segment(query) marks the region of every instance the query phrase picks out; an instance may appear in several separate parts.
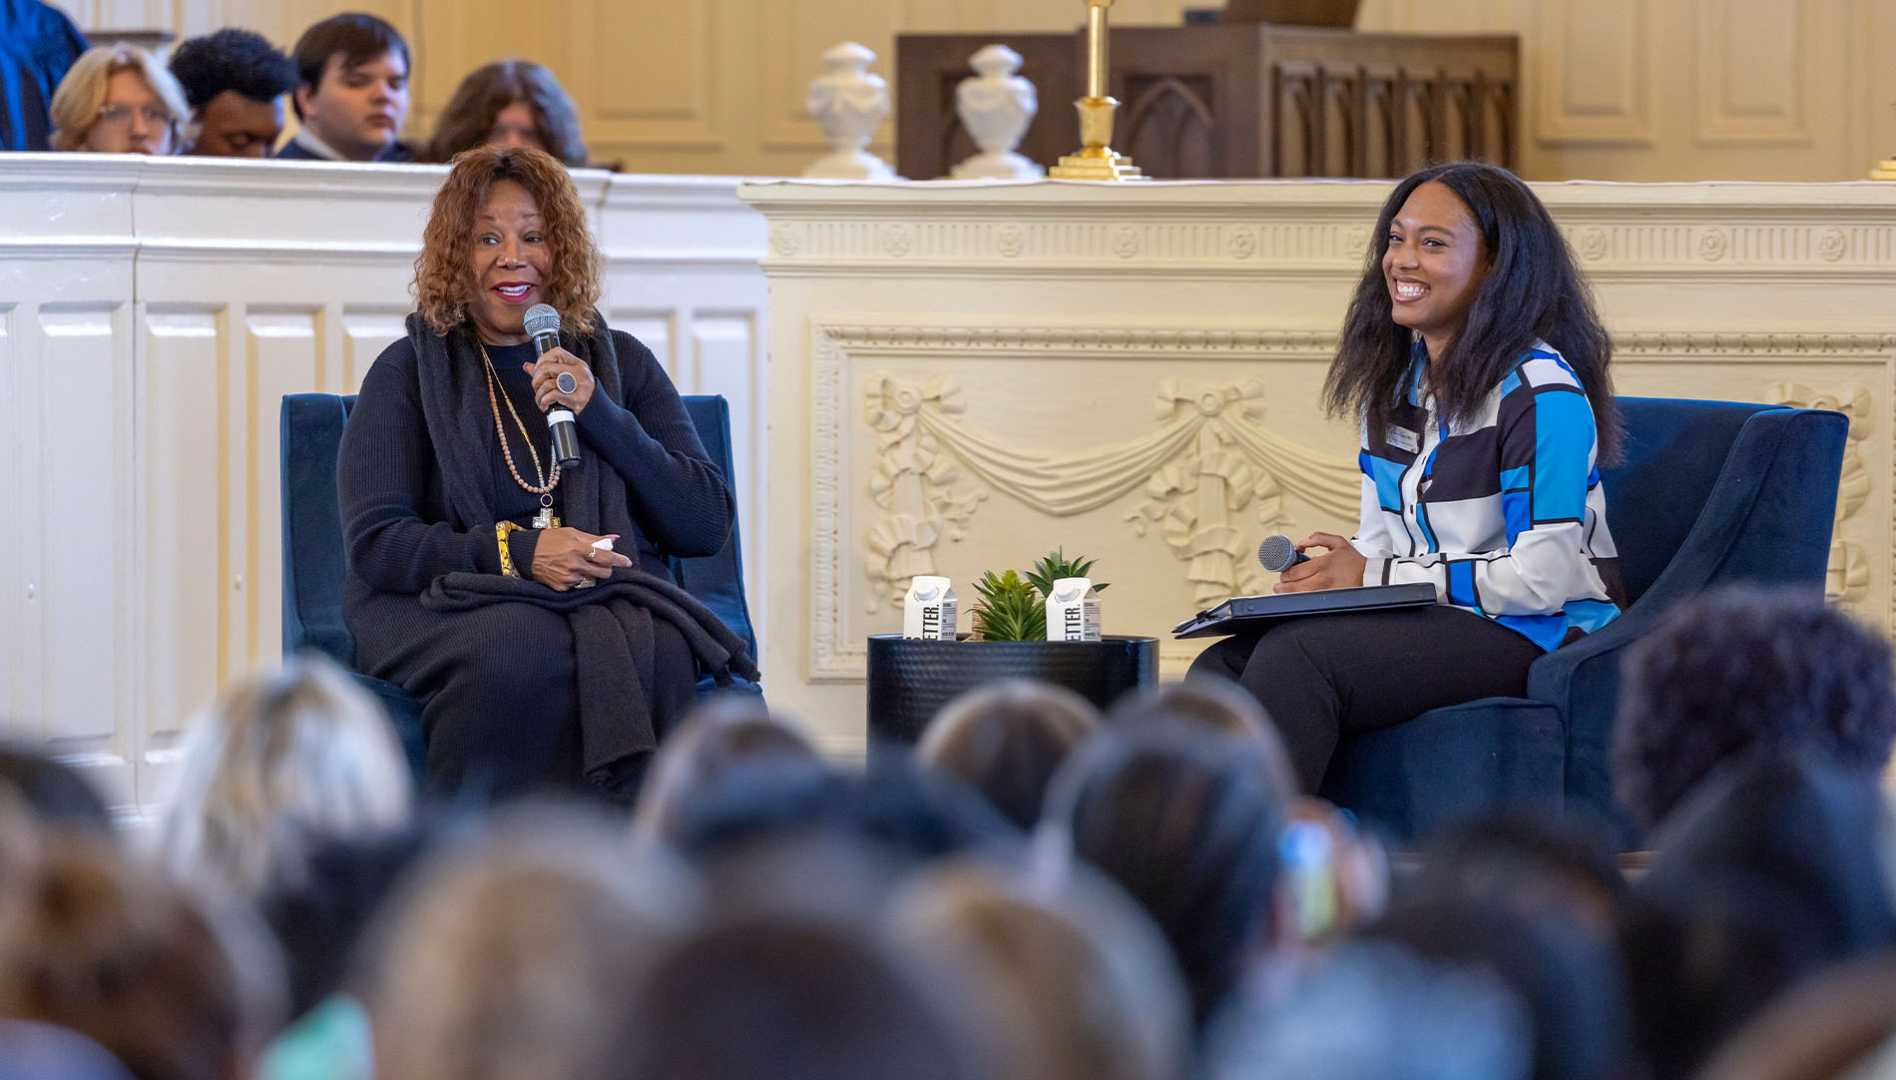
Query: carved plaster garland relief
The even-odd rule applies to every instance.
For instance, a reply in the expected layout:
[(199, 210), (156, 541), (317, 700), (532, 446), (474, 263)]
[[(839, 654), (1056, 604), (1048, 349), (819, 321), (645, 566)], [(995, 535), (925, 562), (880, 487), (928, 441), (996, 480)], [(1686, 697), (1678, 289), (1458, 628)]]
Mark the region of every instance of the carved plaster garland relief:
[[(1284, 441), (1262, 424), (1263, 388), (1243, 380), (1161, 380), (1155, 387), (1153, 428), (1130, 439), (1055, 454), (1017, 446), (964, 422), (966, 392), (952, 376), (897, 376), (862, 366), (883, 356), (944, 366), (974, 356), (1093, 360), (1120, 358), (1241, 362), (1246, 377), (1267, 361), (1326, 362), (1333, 352), (1333, 336), (1322, 332), (1178, 328), (958, 327), (818, 322), (813, 328), (812, 526), (810, 678), (860, 680), (865, 665), (864, 644), (847, 630), (846, 605), (858, 601), (871, 612), (897, 600), (912, 574), (932, 571), (939, 544), (956, 540), (995, 493), (1054, 517), (1074, 515), (1134, 497), (1121, 518), (1135, 535), (1156, 535), (1182, 564), (1196, 596), (1222, 600), (1246, 580), (1250, 544), (1260, 524), (1282, 525), (1282, 497), (1290, 493), (1346, 521), (1358, 510), (1360, 479), (1351, 461)], [(853, 482), (845, 473), (853, 398), (869, 434), (868, 520), (856, 536), (844, 536), (845, 506)], [(865, 596), (852, 602), (851, 579), (866, 582)]]
[[(863, 540), (864, 570), (870, 584), (864, 608), (874, 614), (883, 598), (897, 604), (913, 575), (937, 573), (934, 551), (943, 538), (959, 540), (989, 490), (997, 490), (1048, 517), (1064, 517), (1096, 509), (1141, 489), (1145, 498), (1122, 518), (1139, 537), (1156, 528), (1178, 559), (1187, 563), (1196, 603), (1204, 607), (1242, 591), (1261, 591), (1266, 583), (1248, 553), (1260, 526), (1265, 530), (1288, 526), (1281, 499), (1287, 491), (1303, 497), (1328, 515), (1347, 520), (1357, 509), (1360, 478), (1356, 469), (1274, 436), (1264, 424), (1263, 382), (1187, 383), (1166, 378), (1157, 387), (1154, 430), (1132, 439), (1057, 454), (1019, 446), (963, 423), (962, 391), (957, 381), (941, 377), (913, 383), (876, 371), (865, 378), (865, 419), (876, 434), (877, 454), (869, 495), (884, 512)], [(1255, 524), (1239, 517), (1247, 508), (1255, 513)]]

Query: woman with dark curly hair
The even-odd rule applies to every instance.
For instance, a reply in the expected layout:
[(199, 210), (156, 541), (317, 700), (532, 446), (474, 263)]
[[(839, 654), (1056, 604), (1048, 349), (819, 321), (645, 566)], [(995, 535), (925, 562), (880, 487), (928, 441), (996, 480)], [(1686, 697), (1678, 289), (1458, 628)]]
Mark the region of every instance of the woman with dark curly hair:
[(1597, 464), (1614, 459), (1620, 436), (1608, 369), (1612, 346), (1564, 239), (1538, 198), (1513, 174), (1492, 165), (1460, 162), (1426, 168), (1397, 184), (1380, 215), (1324, 390), (1329, 410), (1361, 420), (1361, 510), (1354, 537), (1315, 532), (1297, 547), (1326, 549), (1283, 573), (1277, 592), (1404, 583), (1431, 583), (1438, 602), (1432, 606), (1298, 619), (1263, 634), (1221, 640), (1194, 667), (1238, 679), (1261, 699), (1282, 734), (1305, 790), (1318, 790), (1340, 737), (1401, 722), (1427, 710), (1491, 696), (1524, 696), (1528, 666), (1547, 651), (1606, 624), (1620, 613), (1608, 587), (1618, 577)]
[(551, 71), (537, 63), (521, 60), (504, 60), (481, 66), (463, 79), (444, 110), (424, 159), (446, 163), (465, 150), (482, 145), (506, 148), (528, 146), (548, 152), (570, 167), (583, 167), (588, 161), (576, 108)]
[[(601, 266), (577, 193), (561, 163), (539, 150), (480, 148), (462, 154), (435, 200), (415, 268), (416, 313), (368, 372), (342, 442), (338, 480), (348, 567), (343, 613), (356, 641), (358, 666), (423, 698), (429, 780), (437, 789), (481, 785), (500, 795), (584, 780), (628, 801), (656, 742), (692, 704), (699, 673), (756, 675), (737, 638), (669, 578), (666, 555), (715, 555), (730, 533), (734, 502), (719, 471), (710, 463), (676, 392), (651, 351), (628, 334), (608, 329), (597, 312)], [(545, 410), (557, 404), (577, 417), (579, 464), (565, 469), (552, 456)], [(561, 315), (560, 347), (539, 356), (524, 327), (525, 312), (540, 303)]]

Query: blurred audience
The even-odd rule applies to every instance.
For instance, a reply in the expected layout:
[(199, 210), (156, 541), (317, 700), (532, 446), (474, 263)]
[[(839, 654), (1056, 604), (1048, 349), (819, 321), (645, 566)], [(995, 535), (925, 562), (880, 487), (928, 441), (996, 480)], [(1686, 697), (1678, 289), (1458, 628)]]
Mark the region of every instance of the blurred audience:
[(1293, 796), (1297, 791), (1295, 776), (1282, 740), (1261, 703), (1233, 680), (1198, 677), (1126, 695), (1107, 713), (1106, 722), (1117, 729), (1176, 723), (1253, 742), (1272, 787)]
[[(1632, 670), (1640, 806), (1662, 818), (1649, 868), (1630, 888), (1606, 840), (1582, 823), (1541, 810), (1499, 808), (1429, 837), (1392, 888), (1381, 849), (1336, 808), (1297, 796), (1272, 727), (1247, 697), (1187, 684), (1137, 696), (1100, 715), (1065, 691), (1001, 682), (955, 700), (928, 729), (915, 755), (883, 754), (867, 769), (821, 760), (804, 734), (753, 698), (725, 697), (698, 709), (661, 749), (629, 830), (623, 809), (526, 803), (416, 815), (407, 764), (380, 709), (328, 660), (300, 658), (231, 686), (193, 727), (152, 843), (120, 843), (103, 802), (81, 774), (34, 749), (0, 747), (0, 1076), (159, 1080), (458, 1080), (528, 1076), (550, 1080), (1186, 1080), (1795, 1080), (1886, 1075), (1896, 1059), (1896, 824), (1878, 772), (1889, 730), (1874, 699), (1888, 654), (1840, 616), (1758, 595), (1719, 598), (1695, 630), (1744, 662), (1716, 665), (1676, 626)], [(1802, 630), (1768, 634), (1765, 610)], [(1795, 687), (1756, 683), (1758, 664)]]
[(661, 953), (609, 1030), (617, 1037), (615, 1077), (628, 1080), (972, 1080), (979, 1076), (970, 1032), (956, 1025), (916, 964), (859, 924), (801, 913), (760, 913), (711, 924)]
[(365, 13), (343, 13), (315, 23), (304, 32), (291, 51), (299, 79), (291, 101), (301, 128), (274, 156), (281, 159), (362, 162), (403, 162), (414, 160), (414, 151), (397, 140), (410, 106), (411, 54), (406, 40), (387, 21)]
[(1250, 985), (1216, 1021), (1209, 1039), (1202, 1075), (1208, 1080), (1517, 1080), (1530, 1075), (1531, 1032), (1525, 1009), (1501, 981), (1482, 969), (1426, 960), (1390, 942), (1353, 942), (1338, 947), (1319, 965), (1282, 990)]
[(1802, 983), (1778, 999), (1728, 1041), (1697, 1075), (1706, 1080), (1878, 1080), (1896, 1075), (1896, 957), (1885, 955), (1873, 960), (1847, 965)]
[(260, 35), (243, 29), (225, 29), (182, 42), (172, 54), (169, 69), (181, 84), (191, 113), (184, 137), (184, 154), (207, 156), (266, 158), (272, 153), (284, 123), (283, 98), (297, 87), (297, 65)]
[(411, 811), (413, 780), (399, 743), (380, 705), (330, 660), (312, 653), (292, 659), (280, 668), (231, 687), (193, 726), (186, 743), (175, 790), (163, 812), (157, 843), (165, 866), (181, 880), (209, 881), (252, 899), (271, 886), (295, 886), (305, 879), (310, 852), (324, 840), (374, 833), (405, 824)]
[(772, 717), (759, 697), (729, 693), (698, 707), (663, 741), (654, 756), (633, 817), (633, 834), (646, 840), (669, 841), (676, 837), (682, 814), (695, 794), (736, 766), (773, 761), (817, 762), (816, 754), (798, 728)]
[(1626, 1049), (1629, 1026), (1622, 968), (1611, 944), (1589, 936), (1553, 914), (1537, 915), (1491, 900), (1449, 896), (1401, 903), (1361, 933), (1361, 940), (1393, 943), (1433, 963), (1485, 972), (1500, 982), (1523, 1008), (1527, 1017), (1531, 1067), (1528, 1074), (1536, 1080), (1588, 1080), (1619, 1076), (1629, 1067)]
[(1582, 821), (1561, 818), (1536, 807), (1487, 812), (1459, 823), (1430, 838), (1422, 850), (1423, 870), (1411, 893), (1435, 896), (1461, 896), (1504, 904), (1532, 917), (1554, 917), (1602, 941), (1611, 941), (1630, 890), (1606, 838)]
[(1887, 766), (1896, 732), (1896, 698), (1889, 647), (1884, 638), (1814, 595), (1738, 587), (1713, 592), (1671, 608), (1655, 631), (1629, 649), (1623, 663), (1621, 703), (1614, 734), (1613, 763), (1616, 798), (1647, 827), (1658, 825), (1714, 769), (1754, 748), (1818, 747), (1843, 765), (1876, 774)]
[(180, 125), (189, 112), (184, 95), (176, 79), (147, 52), (128, 44), (90, 48), (74, 62), (55, 92), (51, 104), (51, 146), (54, 150), (169, 155), (178, 151)]
[[(502, 1080), (529, 1077), (606, 1080), (624, 1074), (617, 1034), (626, 1022), (624, 996), (697, 906), (690, 878), (661, 851), (624, 851), (620, 830), (577, 810), (516, 812), (483, 841), (441, 854), (394, 903), (387, 924), (375, 930), (369, 1001), (374, 1029), (392, 1036), (375, 1041), (377, 1080)], [(662, 1032), (633, 1026), (637, 1042), (652, 1040)]]
[(935, 973), (933, 981), (970, 1029), (972, 1048), (982, 1057), (982, 1075), (1013, 1080), (1167, 1080), (1184, 1077), (1190, 1058), (1190, 1006), (1167, 944), (1150, 920), (1118, 890), (1077, 866), (1061, 876), (1013, 872), (988, 862), (966, 860), (919, 872), (893, 901), (891, 915), (892, 933)]
[(1837, 763), (1819, 748), (1769, 753), (1733, 763), (1696, 791), (1656, 838), (1660, 855), (1633, 893), (1622, 931), (1638, 1044), (1657, 1079), (1691, 1076), (1719, 1045), (1778, 996), (1820, 973), (1896, 948), (1896, 921), (1886, 857), (1890, 810), (1875, 778)]
[(113, 845), (70, 834), (49, 838), (29, 865), (0, 882), (0, 1017), (42, 1022), (68, 1029), (99, 1043), (140, 1080), (221, 1080), (248, 1075), (264, 1041), (282, 1018), (281, 970), (272, 942), (242, 907), (221, 907), (131, 862)]
[(103, 800), (95, 789), (73, 768), (27, 747), (0, 744), (0, 799), (18, 799), (21, 809), (43, 826), (87, 832), (109, 842), (113, 839), (111, 818)]
[(1247, 971), (1275, 949), (1283, 932), (1279, 845), (1285, 822), (1286, 791), (1270, 787), (1255, 755), (1240, 752), (1237, 740), (1182, 729), (1103, 733), (1078, 752), (1061, 771), (1049, 796), (1043, 854), (1056, 866), (1073, 857), (1094, 866), (1128, 892), (1154, 920), (1172, 948), (1190, 994), (1195, 1022), (1202, 1026)]
[(1092, 704), (1070, 690), (1029, 680), (1005, 680), (964, 693), (944, 707), (930, 722), (915, 753), (921, 766), (956, 780), (985, 797), (993, 807), (1023, 830), (1031, 830), (1041, 817), (1046, 789), (1067, 755), (1100, 725), (1099, 712)]
[(0, 0), (0, 151), (42, 151), (49, 148), (50, 106), (54, 93), (75, 60), (88, 49), (88, 42), (65, 12), (40, 0)]
[(582, 138), (577, 108), (550, 70), (533, 62), (514, 59), (489, 63), (467, 74), (448, 101), (424, 156), (425, 160), (445, 163), (464, 150), (483, 145), (510, 148), (528, 146), (548, 152), (570, 168), (586, 166), (588, 157)]

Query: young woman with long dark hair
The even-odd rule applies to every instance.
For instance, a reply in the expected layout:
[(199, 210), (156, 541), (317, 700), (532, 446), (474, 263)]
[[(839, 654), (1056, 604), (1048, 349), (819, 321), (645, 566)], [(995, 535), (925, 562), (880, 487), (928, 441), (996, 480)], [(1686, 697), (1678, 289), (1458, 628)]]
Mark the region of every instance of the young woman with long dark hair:
[(1236, 678), (1261, 699), (1283, 735), (1304, 789), (1317, 790), (1341, 736), (1401, 722), (1429, 709), (1492, 696), (1521, 696), (1533, 659), (1616, 618), (1617, 572), (1597, 465), (1616, 456), (1621, 436), (1608, 371), (1612, 345), (1569, 250), (1544, 206), (1518, 178), (1498, 167), (1462, 162), (1429, 167), (1402, 180), (1385, 203), (1324, 390), (1329, 410), (1361, 419), (1362, 505), (1354, 537), (1315, 532), (1298, 546), (1325, 550), (1283, 573), (1278, 592), (1414, 582), (1432, 583), (1439, 602), (1429, 607), (1305, 618), (1215, 644), (1193, 667)]

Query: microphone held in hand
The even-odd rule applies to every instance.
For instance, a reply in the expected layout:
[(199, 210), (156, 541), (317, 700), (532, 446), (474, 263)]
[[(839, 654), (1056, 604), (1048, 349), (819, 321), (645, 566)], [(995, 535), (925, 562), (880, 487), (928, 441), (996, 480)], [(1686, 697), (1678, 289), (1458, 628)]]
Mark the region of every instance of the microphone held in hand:
[[(575, 417), (565, 405), (555, 404), (546, 411), (552, 445), (552, 455), (561, 467), (569, 469), (578, 465), (580, 459), (578, 450)], [(537, 357), (559, 347), (560, 315), (552, 306), (542, 303), (531, 306), (524, 316), (523, 331), (533, 339)]]
[(1296, 549), (1294, 542), (1285, 534), (1275, 534), (1265, 538), (1261, 543), (1258, 550), (1258, 559), (1263, 568), (1274, 573), (1280, 573), (1299, 563), (1308, 561), (1309, 557)]

